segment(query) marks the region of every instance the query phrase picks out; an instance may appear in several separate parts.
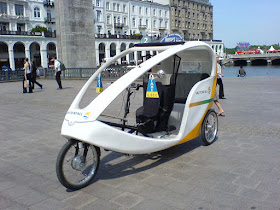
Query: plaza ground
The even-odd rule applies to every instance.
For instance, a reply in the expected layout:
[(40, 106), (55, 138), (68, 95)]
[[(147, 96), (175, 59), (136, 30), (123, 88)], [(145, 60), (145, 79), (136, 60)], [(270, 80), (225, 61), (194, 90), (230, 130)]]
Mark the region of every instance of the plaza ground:
[(56, 80), (37, 80), (43, 84), (43, 89), (36, 88), (33, 94), (22, 94), (22, 82), (16, 82), (0, 83), (0, 209), (96, 209), (100, 210), (121, 209), (143, 210), (152, 209), (261, 209), (280, 209), (280, 122), (279, 118), (280, 104), (280, 77), (246, 77), (244, 78), (223, 78), (226, 99), (219, 101), (225, 111), (225, 117), (219, 117), (219, 129), (217, 141), (209, 146), (201, 146), (199, 139), (156, 153), (145, 155), (126, 156), (119, 153), (102, 150), (101, 164), (95, 180), (87, 187), (77, 191), (69, 191), (62, 186), (57, 179), (55, 171), (55, 165), (57, 154), (62, 146), (66, 141), (60, 134), (60, 130), (66, 111), (83, 84), (86, 80), (62, 80), (64, 90), (57, 90)]

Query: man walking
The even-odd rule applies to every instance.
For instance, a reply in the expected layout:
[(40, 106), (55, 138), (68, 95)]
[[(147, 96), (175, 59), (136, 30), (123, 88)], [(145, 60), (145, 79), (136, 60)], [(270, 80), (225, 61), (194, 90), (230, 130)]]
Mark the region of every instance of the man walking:
[(57, 81), (59, 88), (58, 86), (58, 90), (61, 89), (62, 89), (61, 78), (61, 70), (60, 63), (57, 59), (56, 57), (53, 57), (52, 61), (54, 61), (54, 65), (55, 71), (54, 76), (56, 77), (56, 81)]

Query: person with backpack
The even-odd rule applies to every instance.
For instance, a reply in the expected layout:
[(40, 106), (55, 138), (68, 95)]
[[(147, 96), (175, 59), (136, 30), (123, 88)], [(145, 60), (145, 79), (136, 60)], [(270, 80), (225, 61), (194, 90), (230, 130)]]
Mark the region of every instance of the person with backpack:
[(59, 87), (56, 89), (59, 89), (57, 90), (62, 89), (61, 76), (61, 63), (58, 59), (57, 61), (57, 57), (52, 57), (54, 58), (50, 61), (54, 61), (54, 65), (55, 71), (54, 76), (56, 77), (56, 81), (57, 81)]

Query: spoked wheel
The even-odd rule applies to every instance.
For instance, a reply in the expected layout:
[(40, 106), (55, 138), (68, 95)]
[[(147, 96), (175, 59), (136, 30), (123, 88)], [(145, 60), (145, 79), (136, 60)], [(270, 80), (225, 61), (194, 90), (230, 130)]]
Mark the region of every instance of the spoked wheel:
[(99, 148), (89, 144), (75, 140), (69, 140), (62, 148), (59, 153), (57, 159), (56, 166), (56, 170), (57, 176), (62, 185), (71, 190), (76, 190), (84, 187), (90, 184), (90, 183), (94, 178), (98, 170), (100, 159), (100, 150)]
[(210, 109), (207, 113), (202, 124), (201, 129), (201, 134), (202, 140), (205, 145), (209, 145), (213, 143), (216, 138), (216, 137), (218, 130), (218, 118), (216, 113), (214, 110)]

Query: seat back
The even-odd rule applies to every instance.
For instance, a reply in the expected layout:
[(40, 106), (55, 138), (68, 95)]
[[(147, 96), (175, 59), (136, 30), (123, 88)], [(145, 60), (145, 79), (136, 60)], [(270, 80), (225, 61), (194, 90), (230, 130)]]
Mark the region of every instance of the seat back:
[(198, 82), (209, 77), (209, 74), (205, 73), (178, 73), (176, 82), (175, 93), (175, 103), (185, 103), (187, 99), (189, 93), (193, 86)]

